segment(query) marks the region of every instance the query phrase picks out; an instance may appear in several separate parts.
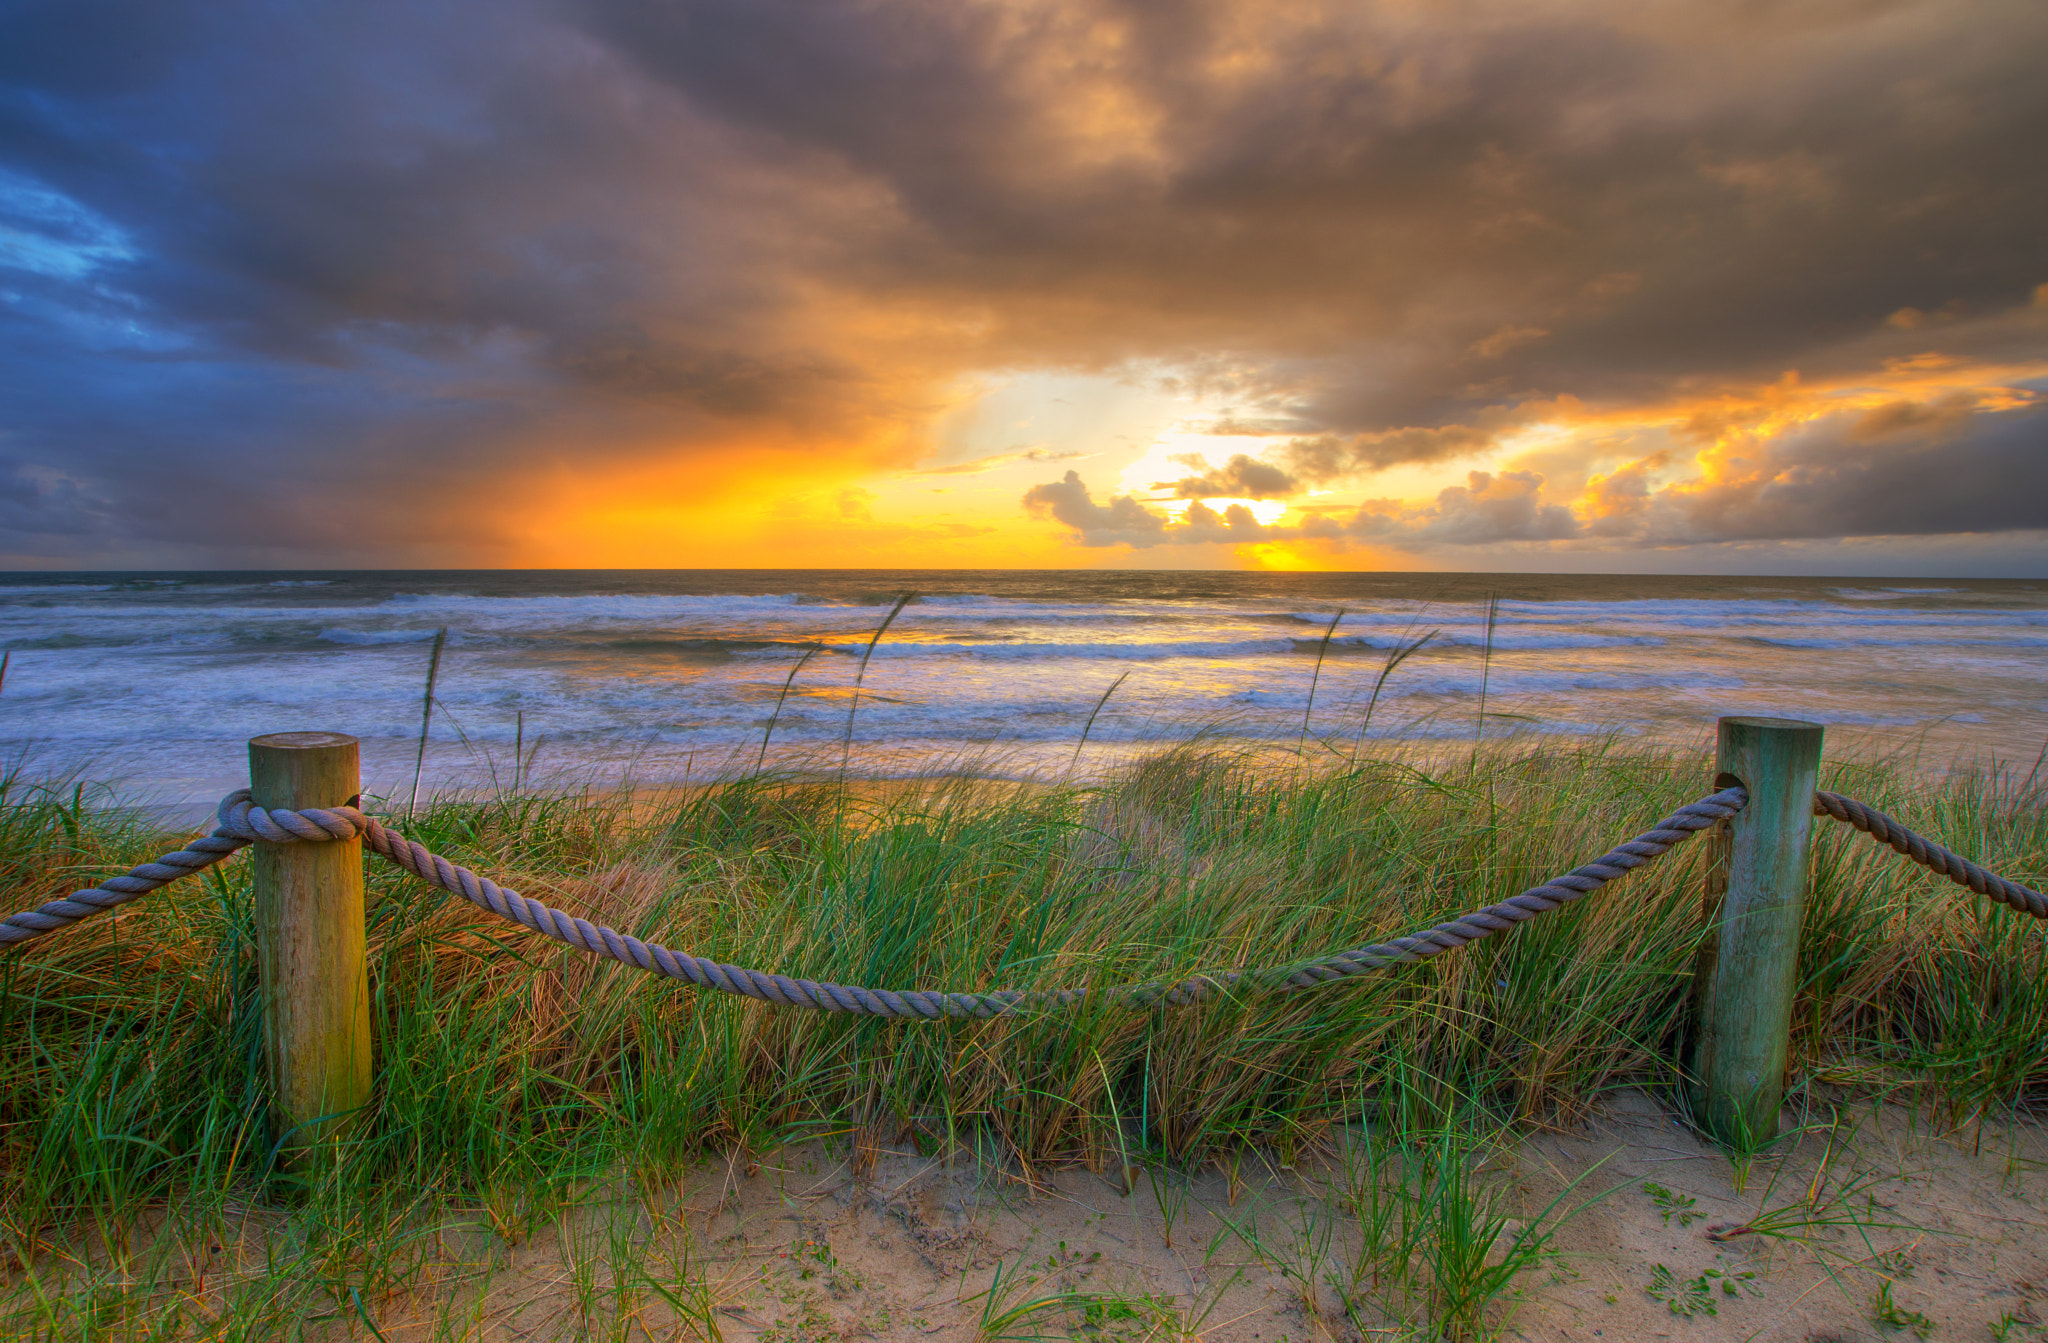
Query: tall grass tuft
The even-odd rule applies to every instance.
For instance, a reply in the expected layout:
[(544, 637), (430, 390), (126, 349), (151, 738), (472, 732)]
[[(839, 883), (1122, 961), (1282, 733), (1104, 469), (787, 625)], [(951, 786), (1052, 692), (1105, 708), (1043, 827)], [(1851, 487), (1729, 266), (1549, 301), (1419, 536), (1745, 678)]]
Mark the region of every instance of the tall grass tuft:
[(1118, 674), (1105, 689), (1090, 711), (1076, 745), (1074, 754), (1068, 768), (1068, 777), (1077, 768), (1095, 722), (1109, 700), (1131, 674), (1127, 670)]
[(1337, 628), (1347, 611), (1340, 607), (1334, 614), (1318, 643), (1316, 656), (1304, 711), (1301, 733), (1297, 754), (1305, 755), (1307, 737), (1309, 733), (1316, 694), (1322, 669), (1328, 650)]
[(862, 654), (849, 698), (848, 716), (844, 739), (841, 766), (842, 776), (850, 765), (855, 721), (859, 698), (868, 664), (877, 645), (900, 614), (918, 596), (914, 590), (905, 590), (897, 599), (868, 642)]
[[(407, 806), (407, 814), (410, 818), (416, 811), (426, 749), (432, 720), (438, 671), (449, 627), (443, 626), (437, 630), (433, 640), (426, 675), (422, 706), (422, 717), (417, 749), (415, 774)], [(523, 738), (523, 717), (520, 725)]]
[(813, 642), (792, 666), (782, 685), (764, 730), (763, 738), (755, 768), (758, 774), (765, 766), (766, 756), (775, 726), (796, 678), (816, 654), (822, 650), (824, 644)]
[(1490, 676), (1500, 599), (1498, 593), (1490, 593), (1487, 600), (1481, 663), (1481, 675), (1475, 732), (1475, 752), (1478, 743), (1484, 741), (1487, 713), (1486, 708), (1490, 683)]
[(1405, 661), (1433, 641), (1441, 631), (1433, 629), (1411, 639), (1404, 635), (1389, 652), (1374, 683), (1361, 722), (1350, 762), (1355, 766), (1365, 742), (1377, 704), (1387, 682)]

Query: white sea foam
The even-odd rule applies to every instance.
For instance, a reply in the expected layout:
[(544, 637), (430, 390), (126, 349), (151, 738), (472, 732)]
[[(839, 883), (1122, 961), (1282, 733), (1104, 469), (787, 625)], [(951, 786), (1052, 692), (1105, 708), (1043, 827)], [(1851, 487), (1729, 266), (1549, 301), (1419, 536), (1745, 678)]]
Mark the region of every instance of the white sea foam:
[[(854, 726), (863, 751), (1014, 750), (1061, 765), (1103, 690), (1128, 672), (1089, 735), (1104, 746), (1152, 741), (1199, 723), (1230, 737), (1297, 741), (1313, 672), (1315, 730), (1354, 731), (1391, 650), (1435, 634), (1379, 687), (1373, 733), (1470, 734), (1482, 682), (1499, 731), (1581, 732), (1708, 724), (1717, 713), (1768, 713), (1995, 743), (2048, 733), (2048, 594), (2015, 585), (1891, 590), (1872, 583), (1864, 598), (1796, 579), (1700, 590), (1698, 583), (1542, 580), (1551, 596), (1501, 602), (1488, 660), (1485, 602), (1434, 600), (1438, 581), (1326, 576), (991, 575), (958, 592), (927, 576), (900, 587), (940, 588), (904, 610), (873, 653)], [(429, 768), (458, 772), (509, 746), (517, 714), (563, 766), (660, 776), (757, 748), (774, 696), (807, 647), (826, 646), (798, 675), (774, 731), (778, 749), (828, 748), (843, 738), (854, 669), (892, 599), (893, 576), (777, 576), (753, 592), (664, 591), (652, 577), (607, 590), (600, 580), (541, 574), (388, 582), (364, 577), (20, 581), (0, 587), (0, 646), (14, 650), (0, 707), (0, 745), (36, 742), (63, 757), (116, 759), (133, 778), (233, 777), (250, 734), (319, 725), (362, 735), (372, 771), (409, 767), (429, 640), (448, 627)], [(1327, 650), (1320, 638), (1339, 604), (1348, 610)]]

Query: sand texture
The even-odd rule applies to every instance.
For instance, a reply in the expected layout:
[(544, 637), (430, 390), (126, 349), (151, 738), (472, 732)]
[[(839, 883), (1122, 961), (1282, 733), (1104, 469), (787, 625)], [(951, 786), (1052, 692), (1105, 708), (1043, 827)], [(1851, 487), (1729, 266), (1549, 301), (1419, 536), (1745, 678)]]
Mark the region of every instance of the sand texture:
[[(1362, 1273), (1357, 1164), (1344, 1158), (1355, 1135), (1333, 1129), (1289, 1156), (1263, 1149), (1187, 1178), (1137, 1166), (1124, 1193), (1115, 1154), (1094, 1169), (1024, 1170), (989, 1153), (955, 1149), (950, 1162), (875, 1131), (749, 1158), (740, 1152), (677, 1177), (592, 1186), (545, 1213), (508, 1202), (444, 1224), (425, 1259), (362, 1309), (384, 1339), (720, 1338), (768, 1343), (993, 1338), (1288, 1340), (1447, 1337), (1431, 1320), (1428, 1264)], [(1485, 1262), (1494, 1263), (1564, 1186), (1579, 1181), (1558, 1209), (1579, 1208), (1484, 1315), (1483, 1337), (1522, 1339), (2048, 1339), (2048, 1129), (2028, 1120), (1941, 1133), (1922, 1111), (1874, 1102), (1839, 1107), (1749, 1166), (1739, 1191), (1736, 1167), (1645, 1093), (1625, 1092), (1571, 1131), (1533, 1135), (1480, 1153), (1468, 1186), (1510, 1218)], [(252, 1265), (281, 1224), (254, 1214), (220, 1255)], [(372, 1337), (350, 1302), (305, 1324), (307, 1337)]]

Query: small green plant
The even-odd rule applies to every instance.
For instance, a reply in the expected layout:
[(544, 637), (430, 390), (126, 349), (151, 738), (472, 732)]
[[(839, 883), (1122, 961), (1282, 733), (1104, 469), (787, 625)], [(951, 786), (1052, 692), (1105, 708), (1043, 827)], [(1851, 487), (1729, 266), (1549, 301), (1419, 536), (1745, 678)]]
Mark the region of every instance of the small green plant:
[(1893, 1299), (1891, 1282), (1887, 1281), (1880, 1284), (1873, 1298), (1871, 1314), (1873, 1319), (1880, 1327), (1891, 1331), (1910, 1330), (1917, 1339), (1927, 1339), (1933, 1331), (1935, 1325), (1924, 1313), (1905, 1309)]
[(837, 1343), (839, 1336), (831, 1318), (813, 1297), (807, 1294), (800, 1294), (785, 1302), (791, 1308), (759, 1335), (759, 1343)]
[(1831, 1243), (1826, 1233), (1855, 1233), (1869, 1257), (1880, 1255), (1869, 1234), (1878, 1230), (1918, 1231), (1922, 1228), (1901, 1219), (1876, 1196), (1883, 1177), (1870, 1170), (1855, 1171), (1846, 1178), (1837, 1180), (1837, 1157), (1847, 1149), (1849, 1130), (1838, 1118), (1829, 1128), (1826, 1148), (1802, 1195), (1780, 1204), (1770, 1202), (1784, 1167), (1774, 1173), (1760, 1200), (1762, 1207), (1756, 1215), (1737, 1225), (1708, 1227), (1708, 1239), (1719, 1243), (1750, 1235), (1800, 1246), (1818, 1256), (1833, 1277), (1833, 1265), (1849, 1258)]
[(2000, 1318), (1987, 1326), (1995, 1343), (2023, 1343), (2027, 1340), (2048, 1339), (2048, 1325), (2033, 1315), (2031, 1303), (2022, 1303), (2019, 1313), (2007, 1311)]
[(1040, 1279), (1010, 1268), (1006, 1285), (1006, 1265), (999, 1264), (988, 1290), (966, 1300), (983, 1302), (976, 1334), (977, 1343), (1026, 1343), (1073, 1336), (1077, 1330), (1094, 1339), (1143, 1340), (1167, 1332), (1179, 1337), (1186, 1325), (1173, 1298), (1144, 1293), (1132, 1297), (1109, 1292), (1060, 1291), (1028, 1296)]
[(1670, 1313), (1681, 1318), (1691, 1318), (1698, 1315), (1717, 1316), (1719, 1308), (1727, 1299), (1761, 1295), (1761, 1288), (1755, 1283), (1755, 1271), (1745, 1270), (1732, 1274), (1710, 1267), (1694, 1278), (1681, 1279), (1663, 1263), (1654, 1265), (1647, 1292), (1652, 1298), (1665, 1303)]
[(1045, 1336), (1034, 1326), (1036, 1321), (1049, 1313), (1064, 1310), (1072, 1297), (1067, 1293), (1050, 1293), (1034, 1296), (1026, 1295), (1040, 1280), (1000, 1261), (989, 1286), (984, 1292), (965, 1299), (969, 1304), (979, 1300), (982, 1304), (975, 1335), (977, 1343), (1002, 1343), (1014, 1340), (1036, 1340)]
[(1306, 1310), (1313, 1317), (1317, 1276), (1336, 1291), (1353, 1325), (1363, 1331), (1375, 1328), (1373, 1313), (1422, 1322), (1432, 1338), (1485, 1337), (1495, 1304), (1517, 1298), (1522, 1277), (1545, 1262), (1557, 1229), (1604, 1194), (1570, 1207), (1567, 1202), (1590, 1171), (1571, 1182), (1525, 1224), (1510, 1217), (1504, 1185), (1483, 1170), (1500, 1135), (1487, 1120), (1478, 1127), (1408, 1127), (1412, 1085), (1404, 1082), (1382, 1099), (1385, 1123), (1361, 1123), (1356, 1139), (1344, 1147), (1335, 1203), (1356, 1222), (1353, 1254), (1317, 1273), (1314, 1264), (1330, 1260), (1333, 1243), (1328, 1219), (1304, 1223), (1303, 1248), (1312, 1226), (1319, 1232), (1313, 1251), (1275, 1260), (1238, 1226), (1225, 1222), (1294, 1284)]
[(1701, 1219), (1706, 1215), (1694, 1209), (1696, 1201), (1692, 1196), (1675, 1192), (1657, 1183), (1645, 1181), (1642, 1188), (1662, 1214), (1664, 1223), (1668, 1226), (1675, 1217), (1681, 1229), (1687, 1227), (1693, 1222)]
[(842, 1298), (863, 1288), (866, 1284), (860, 1274), (842, 1264), (827, 1242), (821, 1239), (806, 1239), (795, 1243), (785, 1254), (795, 1268), (795, 1275), (800, 1282), (821, 1279), (834, 1298)]
[(1078, 1308), (1081, 1328), (1093, 1337), (1110, 1339), (1145, 1338), (1174, 1325), (1178, 1319), (1175, 1300), (1144, 1293), (1133, 1297), (1109, 1295), (1077, 1297), (1074, 1303)]
[(1163, 1241), (1166, 1248), (1173, 1248), (1173, 1227), (1184, 1210), (1190, 1191), (1189, 1181), (1184, 1173), (1168, 1168), (1163, 1159), (1155, 1159), (1145, 1162), (1146, 1175), (1160, 1216)]

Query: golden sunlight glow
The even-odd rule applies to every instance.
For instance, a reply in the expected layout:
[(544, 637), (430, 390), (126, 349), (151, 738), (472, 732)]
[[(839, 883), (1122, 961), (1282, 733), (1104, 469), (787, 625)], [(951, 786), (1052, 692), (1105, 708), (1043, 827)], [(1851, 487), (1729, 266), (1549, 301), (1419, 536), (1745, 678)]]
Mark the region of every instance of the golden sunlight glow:
[[(1830, 417), (1859, 414), (1856, 431), (1938, 424), (1941, 417), (2019, 409), (2039, 399), (2026, 384), (2048, 377), (2048, 362), (1974, 362), (1923, 354), (1875, 361), (1861, 373), (1809, 379), (1791, 370), (1760, 384), (1704, 389), (1660, 403), (1597, 406), (1566, 398), (1530, 407), (1530, 418), (1507, 424), (1475, 452), (1332, 480), (1293, 478), (1284, 498), (1208, 494), (1235, 481), (1232, 464), (1242, 458), (1285, 475), (1293, 436), (1210, 432), (1235, 412), (1160, 384), (1097, 374), (1022, 373), (955, 390), (917, 435), (896, 426), (828, 444), (794, 434), (741, 436), (708, 455), (700, 442), (681, 460), (650, 444), (637, 466), (596, 479), (567, 470), (544, 484), (544, 501), (516, 511), (532, 521), (505, 545), (517, 563), (611, 566), (924, 567), (1110, 567), (1216, 563), (1266, 569), (1433, 567), (1389, 538), (1371, 543), (1329, 530), (1367, 502), (1395, 517), (1428, 518), (1441, 493), (1463, 494), (1474, 471), (1539, 490), (1541, 507), (1563, 507), (1584, 528), (1624, 517), (1652, 493), (1677, 504), (1761, 478), (1774, 443)], [(1172, 527), (1184, 526), (1197, 502), (1217, 516), (1236, 505), (1277, 535), (1270, 540), (1077, 544), (1081, 537), (1048, 516), (1026, 516), (1021, 497), (1074, 471), (1100, 509), (1125, 495)]]

